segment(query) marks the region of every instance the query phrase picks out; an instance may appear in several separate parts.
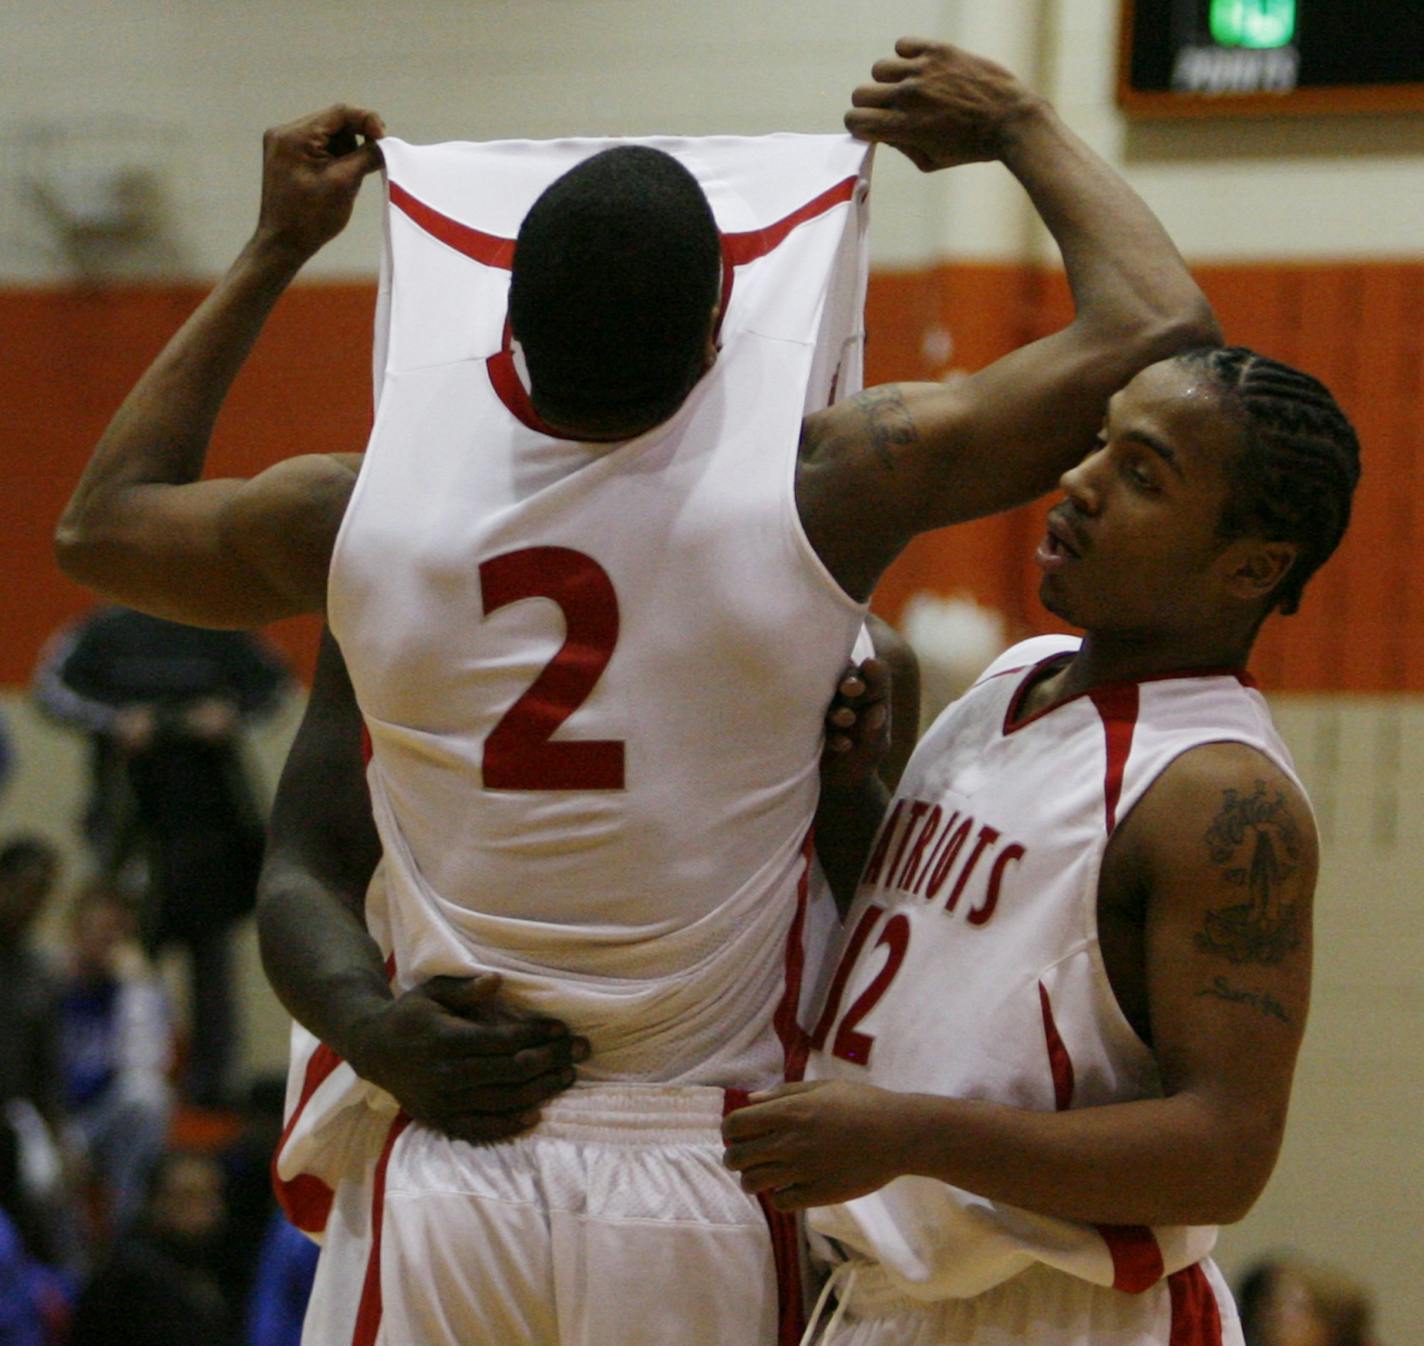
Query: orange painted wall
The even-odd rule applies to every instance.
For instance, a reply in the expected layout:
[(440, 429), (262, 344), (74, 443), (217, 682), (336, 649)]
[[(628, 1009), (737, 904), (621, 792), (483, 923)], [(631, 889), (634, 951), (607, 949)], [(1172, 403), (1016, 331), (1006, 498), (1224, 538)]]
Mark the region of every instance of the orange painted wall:
[[(1266, 687), (1294, 690), (1424, 691), (1424, 585), (1414, 575), (1415, 545), (1424, 541), (1424, 323), (1424, 262), (1214, 265), (1197, 269), (1231, 339), (1306, 367), (1330, 384), (1362, 432), (1366, 466), (1351, 534), (1338, 555), (1313, 583), (1298, 617), (1267, 623), (1254, 664)], [(0, 290), (4, 372), (0, 379), (0, 633), (0, 684), (24, 684), (45, 636), (64, 618), (85, 610), (89, 597), (59, 576), (49, 556), (49, 533), (93, 441), (133, 381), (202, 295), (190, 286), (113, 288), (106, 291)], [(369, 340), (374, 287), (355, 283), (302, 285), (283, 300), (241, 376), (220, 422), (211, 461), (217, 473), (246, 473), (294, 452), (348, 450), (363, 443), (370, 416)], [(1020, 266), (951, 264), (920, 271), (877, 274), (869, 294), (867, 380), (938, 377), (946, 371), (932, 338), (949, 332), (951, 368), (974, 369), (1064, 320), (1069, 304), (1061, 275)], [(918, 540), (883, 581), (876, 607), (893, 617), (914, 589), (965, 590), (1004, 612), (1017, 632), (1051, 628), (1037, 601), (1031, 554), (1041, 532), (1043, 505)], [(312, 622), (291, 622), (271, 631), (303, 670), (309, 669), (316, 631)]]

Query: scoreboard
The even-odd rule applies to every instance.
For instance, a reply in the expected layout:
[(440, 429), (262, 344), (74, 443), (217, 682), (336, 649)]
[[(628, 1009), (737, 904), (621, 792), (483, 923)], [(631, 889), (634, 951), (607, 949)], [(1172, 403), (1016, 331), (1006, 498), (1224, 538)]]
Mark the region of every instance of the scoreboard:
[(1145, 116), (1262, 115), (1303, 113), (1424, 111), (1424, 0), (1122, 0), (1118, 100), (1129, 114)]

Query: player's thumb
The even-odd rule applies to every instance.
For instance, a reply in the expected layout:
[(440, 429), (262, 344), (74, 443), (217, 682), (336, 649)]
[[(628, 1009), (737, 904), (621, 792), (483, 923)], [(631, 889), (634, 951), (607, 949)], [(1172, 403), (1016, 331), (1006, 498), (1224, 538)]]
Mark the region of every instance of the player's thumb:
[(501, 977), (494, 973), (482, 973), (467, 977), (437, 976), (426, 981), (422, 989), (426, 995), (444, 1008), (456, 1013), (471, 1012), (487, 1003), (496, 995), (502, 983)]

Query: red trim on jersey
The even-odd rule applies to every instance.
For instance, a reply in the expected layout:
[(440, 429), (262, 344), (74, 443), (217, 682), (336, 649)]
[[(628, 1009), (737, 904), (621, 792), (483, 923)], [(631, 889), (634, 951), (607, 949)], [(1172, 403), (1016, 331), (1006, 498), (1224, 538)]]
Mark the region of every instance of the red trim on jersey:
[(507, 346), (487, 359), (485, 363), (489, 379), (496, 394), (509, 412), (526, 427), (550, 438), (566, 440), (576, 438), (551, 427), (539, 415), (518, 373), (512, 348)]
[(836, 206), (853, 198), (858, 178), (850, 175), (778, 221), (763, 228), (742, 232), (722, 235), (723, 274), (717, 330), (719, 334), (723, 319), (728, 311), (734, 286), (735, 268), (763, 257), (775, 250), (796, 227), (826, 213)]
[[(1114, 1274), (1113, 1289), (1127, 1293), (1142, 1293), (1162, 1278), (1164, 1264), (1160, 1248), (1151, 1229), (1144, 1226), (1100, 1224), (1094, 1226), (1106, 1245), (1113, 1262)], [(1056, 1026), (1049, 995), (1043, 983), (1039, 982), (1038, 987), (1048, 1058), (1053, 1081), (1056, 1111), (1063, 1112), (1071, 1107), (1075, 1084), (1074, 1065)]]
[[(778, 1211), (770, 1202), (770, 1194), (764, 1192), (756, 1195), (768, 1227), (778, 1292), (778, 1328), (776, 1346), (798, 1346), (805, 1329), (804, 1300), (801, 1273), (801, 1242), (798, 1222), (794, 1213)], [(724, 1091), (723, 1118), (748, 1104), (749, 1098), (746, 1090), (728, 1089)]]
[(773, 1017), (773, 1025), (782, 1044), (784, 1056), (784, 1077), (789, 1082), (799, 1081), (803, 1077), (809, 1050), (809, 1037), (798, 1017), (799, 1003), (805, 958), (804, 929), (809, 897), (809, 883), (814, 854), (814, 832), (809, 830), (802, 847), (803, 867), (797, 887), (796, 908), (787, 936), (783, 993)]
[(343, 1062), (334, 1050), (324, 1043), (319, 1043), (308, 1061), (299, 1098), (274, 1150), (270, 1166), (271, 1183), (277, 1200), (293, 1226), (310, 1235), (324, 1231), (334, 1196), (333, 1190), (323, 1181), (311, 1175), (299, 1174), (288, 1182), (279, 1176), (277, 1164), (279, 1156), (293, 1133), (304, 1110), (319, 1087)]
[(1071, 1105), (1075, 1084), (1074, 1071), (1071, 1058), (1057, 1029), (1048, 992), (1040, 981), (1038, 987), (1049, 1064), (1054, 1087), (1055, 1105), (1057, 1111), (1066, 1111)]
[[(1023, 706), (1034, 686), (1050, 672), (1054, 665), (1066, 662), (1073, 657), (1074, 651), (1058, 651), (1028, 667), (1027, 674), (1014, 693), (1005, 712), (1003, 730), (1004, 735), (1014, 733), (1052, 712), (1067, 701), (1052, 703), (1021, 719)], [(1020, 670), (1005, 670), (1006, 674)]]
[(1103, 722), (1106, 739), (1106, 755), (1104, 787), (1105, 825), (1110, 836), (1117, 823), (1117, 810), (1126, 766), (1130, 753), (1139, 711), (1139, 688), (1135, 682), (1096, 688), (1088, 693)]
[(1114, 1270), (1113, 1288), (1117, 1291), (1136, 1294), (1146, 1291), (1162, 1279), (1164, 1264), (1160, 1247), (1152, 1230), (1146, 1226), (1099, 1224), (1094, 1226), (1104, 1241), (1112, 1258)]
[[(775, 222), (760, 229), (721, 235), (723, 264), (718, 333), (730, 303), (736, 268), (770, 254), (798, 226), (827, 213), (836, 206), (852, 199), (859, 179), (850, 175)], [(461, 223), (427, 205), (391, 180), (388, 186), (390, 202), (427, 233), (463, 255), (488, 266), (507, 270), (512, 267), (516, 240), (488, 234)], [(502, 349), (485, 363), (494, 391), (513, 416), (530, 429), (553, 438), (570, 438), (551, 429), (535, 410), (514, 364), (508, 320)]]
[(412, 1119), (402, 1111), (393, 1120), (374, 1172), (371, 1213), (371, 1246), (351, 1346), (373, 1346), (380, 1328), (383, 1308), (380, 1268), (383, 1218), (387, 1170), (394, 1144)]
[(516, 240), (486, 233), (459, 222), (427, 205), (391, 180), (388, 185), (390, 203), (405, 214), (421, 229), (461, 254), (485, 265), (507, 270), (512, 267)]
[[(1242, 687), (1256, 689), (1258, 685), (1253, 676), (1244, 669), (1224, 667), (1176, 670), (1125, 681), (1105, 683), (1054, 702), (1020, 719), (1024, 703), (1035, 685), (1048, 674), (1051, 665), (1074, 657), (1073, 651), (1058, 651), (1033, 665), (1011, 699), (1004, 717), (1003, 734), (1012, 734), (1084, 696), (1095, 699), (1123, 694), (1146, 684), (1164, 681), (1222, 677), (1234, 678)], [(1019, 671), (1015, 668), (992, 676)]]
[(368, 723), (363, 720), (361, 730), (361, 749), (363, 766), (369, 766), (374, 756), (373, 742)]
[(1222, 1346), (1223, 1340), (1219, 1307), (1213, 1289), (1199, 1262), (1172, 1274), (1167, 1280), (1171, 1303), (1171, 1320), (1169, 1346)]

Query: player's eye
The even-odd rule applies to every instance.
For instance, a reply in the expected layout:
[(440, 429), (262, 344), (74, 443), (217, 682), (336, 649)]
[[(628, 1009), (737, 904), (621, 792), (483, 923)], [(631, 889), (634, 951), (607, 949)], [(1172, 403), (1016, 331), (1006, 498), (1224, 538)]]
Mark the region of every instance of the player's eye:
[(1135, 486), (1145, 490), (1156, 490), (1158, 485), (1156, 478), (1150, 467), (1139, 458), (1135, 458), (1125, 461), (1124, 472)]

